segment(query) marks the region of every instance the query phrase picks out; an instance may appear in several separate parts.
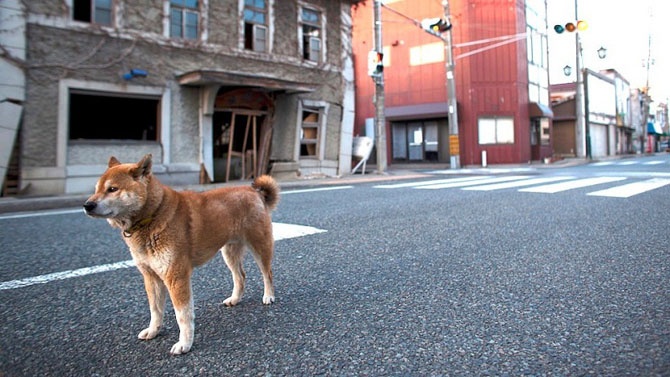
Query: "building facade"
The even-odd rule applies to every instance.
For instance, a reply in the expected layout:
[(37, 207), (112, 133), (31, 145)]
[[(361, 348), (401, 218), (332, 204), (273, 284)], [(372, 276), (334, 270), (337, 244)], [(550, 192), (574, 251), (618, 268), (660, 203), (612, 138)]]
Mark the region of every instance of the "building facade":
[[(138, 1), (46, 0), (23, 2), (11, 0), (18, 10), (14, 16), (23, 19), (23, 53), (4, 54), (2, 63), (11, 65), (26, 78), (22, 90), (6, 91), (13, 78), (4, 78), (0, 84), (5, 100), (21, 108), (18, 161), (21, 191), (29, 195), (89, 192), (112, 154), (124, 161), (135, 161), (148, 152), (154, 154), (154, 171), (168, 184), (190, 184), (245, 179), (267, 172), (279, 177), (313, 174), (337, 175), (350, 170), (354, 111), (354, 89), (351, 44), (351, 5), (356, 1), (304, 0), (142, 0)], [(3, 27), (18, 31), (13, 24), (3, 23)]]
[[(485, 157), (488, 163), (524, 163), (552, 156), (551, 119), (553, 115), (549, 105), (549, 95), (546, 4), (544, 0), (491, 0), (449, 1), (451, 17), (458, 119), (458, 153), (462, 165), (479, 165)], [(424, 19), (443, 17), (446, 12), (440, 1), (424, 0), (384, 1), (382, 12), (382, 36), (384, 56), (384, 72), (387, 155), (389, 164), (408, 162), (449, 162), (451, 152), (449, 135), (446, 66), (447, 47), (442, 40), (422, 30), (417, 24)], [(353, 35), (357, 93), (354, 135), (371, 136), (375, 107), (373, 102), (375, 86), (368, 74), (367, 58), (374, 45), (372, 1), (367, 1), (353, 10), (354, 28)]]
[[(553, 129), (554, 133), (554, 150), (557, 157), (576, 157), (599, 158), (621, 154), (634, 153), (639, 146), (638, 135), (642, 129), (640, 125), (636, 125), (634, 121), (635, 108), (630, 86), (628, 82), (620, 73), (613, 69), (596, 72), (589, 69), (583, 69), (583, 80), (584, 96), (583, 100), (584, 126), (585, 131), (582, 136), (577, 130), (576, 100), (575, 102), (576, 82), (551, 85), (552, 108), (554, 113)], [(584, 155), (579, 154), (580, 149), (577, 143), (584, 144)]]

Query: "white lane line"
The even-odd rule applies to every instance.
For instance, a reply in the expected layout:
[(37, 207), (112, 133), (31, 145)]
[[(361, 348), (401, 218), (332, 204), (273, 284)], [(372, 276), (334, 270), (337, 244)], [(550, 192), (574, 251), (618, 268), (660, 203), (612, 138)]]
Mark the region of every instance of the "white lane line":
[(638, 161), (621, 161), (623, 162), (618, 162), (617, 165), (625, 166), (638, 164)]
[(284, 195), (302, 193), (316, 192), (325, 191), (339, 190), (346, 189), (351, 189), (354, 187), (352, 186), (335, 186), (331, 187), (326, 187), (309, 189), (305, 189), (286, 191), (281, 192), (280, 195)]
[(654, 165), (663, 164), (666, 162), (664, 161), (649, 161), (642, 164), (647, 165)]
[(458, 182), (449, 182), (441, 184), (437, 184), (426, 186), (414, 187), (417, 189), (441, 189), (459, 187), (471, 186), (492, 183), (498, 183), (503, 182), (523, 179), (529, 176), (504, 176), (502, 177), (488, 178), (474, 181)]
[(611, 165), (614, 163), (611, 161), (607, 161), (603, 162), (599, 162), (590, 164), (590, 166), (606, 166)]
[[(34, 285), (41, 284), (99, 273), (132, 267), (135, 266), (133, 259), (114, 263), (82, 268), (74, 270), (70, 270), (15, 280), (0, 282), (0, 290), (6, 290), (20, 288)], [(273, 223), (273, 233), (275, 241), (306, 236), (326, 232), (325, 230), (312, 227), (293, 224), (279, 223)]]
[(555, 193), (573, 189), (586, 187), (594, 185), (618, 181), (627, 179), (624, 177), (598, 177), (594, 178), (590, 178), (582, 179), (566, 182), (557, 183), (522, 189), (518, 190), (521, 192), (550, 193)]
[(22, 279), (3, 282), (0, 282), (0, 290), (6, 290), (19, 288), (39, 284), (43, 284), (55, 281), (68, 279), (98, 273), (116, 270), (131, 267), (135, 265), (132, 260), (123, 261), (115, 263), (82, 268), (74, 270), (70, 270)]
[(446, 183), (451, 182), (464, 182), (468, 181), (481, 180), (487, 177), (485, 176), (477, 176), (473, 177), (454, 178), (434, 180), (425, 181), (417, 182), (410, 182), (394, 184), (382, 185), (377, 185), (373, 188), (380, 188), (389, 189), (409, 187), (416, 187), (426, 185), (430, 185)]
[(558, 176), (554, 177), (546, 177), (529, 179), (525, 180), (508, 182), (493, 184), (479, 186), (467, 187), (461, 189), (463, 190), (486, 191), (520, 187), (559, 181), (564, 180), (573, 179), (576, 177), (566, 176)]
[(660, 179), (657, 178), (648, 180), (632, 183), (589, 193), (586, 195), (595, 196), (622, 198), (626, 198), (659, 188), (670, 184), (670, 179)]
[(50, 211), (46, 211), (32, 212), (20, 213), (14, 214), (0, 215), (0, 220), (11, 219), (25, 218), (42, 216), (59, 215), (78, 213), (84, 214), (83, 208), (79, 208), (75, 209), (60, 210)]

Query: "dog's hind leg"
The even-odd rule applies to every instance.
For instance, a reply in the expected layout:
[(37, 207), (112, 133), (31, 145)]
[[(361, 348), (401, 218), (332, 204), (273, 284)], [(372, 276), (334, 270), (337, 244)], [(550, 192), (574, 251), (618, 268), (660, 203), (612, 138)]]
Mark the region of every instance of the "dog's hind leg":
[(263, 276), (264, 286), (263, 304), (267, 305), (272, 304), (275, 300), (272, 269), (271, 266), (274, 246), (272, 237), (265, 237), (256, 240), (250, 247), (254, 258)]
[(234, 306), (239, 302), (244, 292), (246, 275), (243, 266), (244, 248), (244, 244), (240, 242), (226, 244), (221, 250), (223, 258), (231, 272), (233, 281), (233, 288), (231, 296), (224, 300), (223, 304), (227, 306)]

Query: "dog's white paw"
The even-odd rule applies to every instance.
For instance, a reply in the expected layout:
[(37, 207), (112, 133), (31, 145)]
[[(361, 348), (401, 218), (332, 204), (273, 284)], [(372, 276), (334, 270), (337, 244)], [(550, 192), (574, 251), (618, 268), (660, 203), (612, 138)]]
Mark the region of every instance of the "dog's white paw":
[(192, 344), (189, 344), (181, 341), (176, 343), (172, 346), (170, 353), (172, 355), (177, 355), (184, 354), (190, 351)]
[(159, 331), (159, 328), (150, 328), (152, 327), (142, 330), (138, 335), (138, 339), (147, 340), (148, 340), (152, 339), (156, 337)]
[(268, 305), (274, 303), (275, 299), (275, 297), (274, 296), (270, 296), (264, 295), (263, 298), (263, 304)]
[(223, 304), (226, 306), (230, 307), (234, 306), (238, 304), (240, 300), (240, 298), (232, 296), (223, 301)]

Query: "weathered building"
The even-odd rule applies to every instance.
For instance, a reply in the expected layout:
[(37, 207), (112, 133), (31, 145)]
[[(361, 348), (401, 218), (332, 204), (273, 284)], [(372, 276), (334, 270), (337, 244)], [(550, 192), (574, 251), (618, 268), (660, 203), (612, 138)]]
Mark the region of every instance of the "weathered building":
[(306, 174), (338, 175), (350, 171), (354, 102), (350, 11), (353, 0), (151, 0), (127, 1), (61, 0), (15, 1), (16, 16), (25, 18), (25, 57), (5, 53), (2, 58), (25, 73), (25, 97), (12, 100), (22, 107), (18, 160), (21, 189), (31, 195), (89, 192), (96, 178), (105, 168), (110, 154), (124, 161), (135, 161), (148, 152), (154, 155), (154, 171), (168, 184), (183, 184), (244, 179), (267, 171), (279, 177)]
[[(385, 2), (381, 12), (384, 59), (385, 110), (389, 163), (418, 162), (450, 162), (451, 153), (458, 153), (462, 165), (481, 164), (486, 151), (489, 163), (525, 163), (531, 160), (541, 160), (552, 156), (551, 110), (549, 96), (546, 1), (542, 0), (461, 0), (449, 1), (452, 41), (452, 46), (417, 26), (423, 20), (446, 17), (443, 2), (431, 0), (396, 0)], [(366, 55), (374, 48), (372, 24), (372, 0), (354, 10), (354, 47), (357, 97), (355, 135), (368, 135), (370, 120), (374, 115), (374, 85), (367, 73)], [(452, 148), (453, 136), (449, 134), (449, 99), (447, 95), (447, 52), (450, 47), (454, 51), (458, 133), (456, 148)]]
[[(583, 75), (583, 95), (584, 127), (585, 131), (583, 135), (577, 132), (576, 98), (576, 83), (568, 83), (551, 85), (552, 108), (555, 115), (553, 124), (554, 136), (554, 152), (559, 157), (579, 157), (598, 158), (620, 154), (633, 153), (635, 149), (635, 135), (636, 131), (633, 119), (633, 111), (630, 85), (626, 79), (614, 69), (597, 72), (584, 68)], [(579, 155), (579, 144), (583, 144), (585, 153), (584, 157)]]

